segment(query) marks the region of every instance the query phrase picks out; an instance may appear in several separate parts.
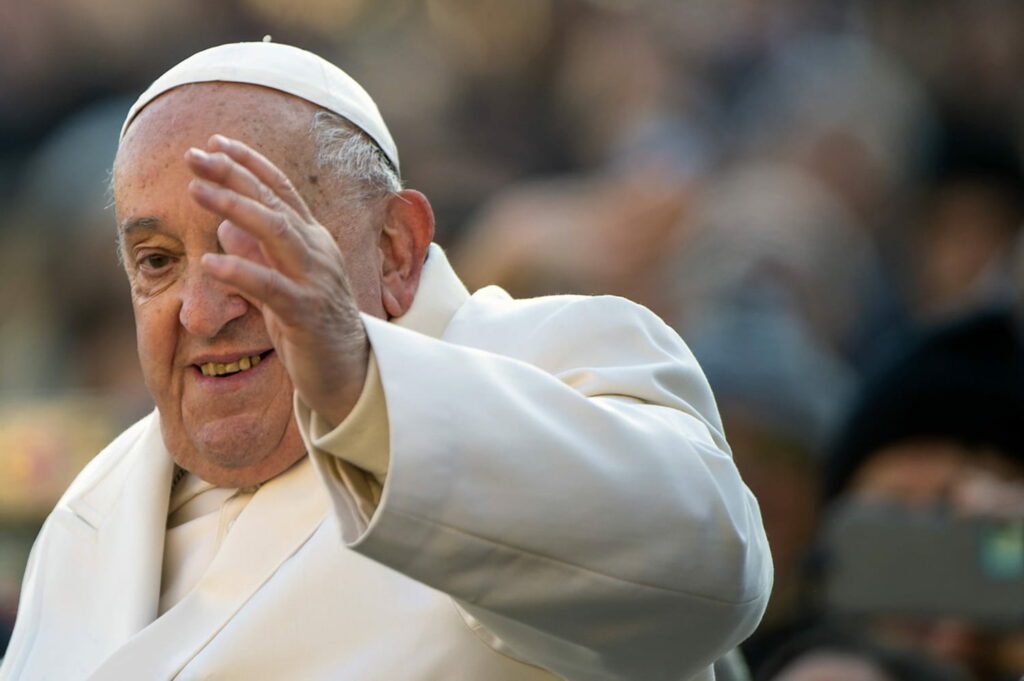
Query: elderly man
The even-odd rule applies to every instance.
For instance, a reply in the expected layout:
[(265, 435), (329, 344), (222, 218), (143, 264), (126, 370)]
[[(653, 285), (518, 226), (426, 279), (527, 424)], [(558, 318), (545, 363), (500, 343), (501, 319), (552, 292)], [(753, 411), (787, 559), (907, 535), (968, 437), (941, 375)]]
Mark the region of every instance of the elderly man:
[(350, 77), (316, 56), (281, 44), (224, 45), (195, 55), (163, 75), (140, 98), (126, 119), (113, 173), (121, 256), (130, 282), (142, 368), (157, 410), (122, 434), (81, 473), (47, 520), (30, 559), (15, 632), (0, 677), (3, 681), (164, 679), (419, 680), (493, 681), (711, 678), (710, 665), (750, 633), (763, 612), (771, 580), (770, 560), (756, 503), (736, 473), (705, 378), (678, 337), (649, 312), (622, 299), (563, 297), (516, 301), (494, 287), (469, 295), (432, 241), (433, 217), (425, 196), (399, 186), (396, 148), (371, 99)]

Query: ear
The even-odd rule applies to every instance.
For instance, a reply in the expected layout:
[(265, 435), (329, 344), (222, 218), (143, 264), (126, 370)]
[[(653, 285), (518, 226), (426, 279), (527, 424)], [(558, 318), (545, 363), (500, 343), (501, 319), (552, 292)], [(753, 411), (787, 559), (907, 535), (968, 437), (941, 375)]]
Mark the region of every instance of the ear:
[(419, 285), (419, 281), (428, 248), (434, 233), (434, 216), (427, 198), (420, 192), (413, 190), (404, 190), (388, 198), (380, 240), (381, 264), (381, 286), (382, 304), (389, 317), (402, 316), (411, 305)]

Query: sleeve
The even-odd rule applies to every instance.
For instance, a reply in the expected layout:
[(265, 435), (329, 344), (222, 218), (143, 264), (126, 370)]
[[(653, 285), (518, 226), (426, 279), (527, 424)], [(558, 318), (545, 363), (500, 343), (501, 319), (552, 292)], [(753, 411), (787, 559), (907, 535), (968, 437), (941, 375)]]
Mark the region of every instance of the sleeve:
[(383, 389), (375, 355), (371, 349), (366, 379), (356, 405), (342, 423), (332, 429), (294, 393), (294, 405), (297, 423), (306, 448), (324, 481), (335, 508), (347, 518), (342, 525), (365, 527), (379, 504), (389, 461), (388, 434), (388, 421)]
[[(347, 544), (358, 552), (452, 596), (475, 628), (500, 652), (548, 669), (570, 681), (686, 679), (700, 672), (748, 636), (761, 618), (771, 585), (771, 561), (757, 505), (733, 464), (706, 380), (683, 342), (651, 312), (619, 298), (576, 299), (541, 313), (505, 315), (474, 340), (488, 352), (447, 340), (438, 340), (368, 317), (364, 318), (378, 368), (388, 428), (378, 441), (390, 452), (379, 503), (358, 513), (357, 493), (334, 484), (333, 497)], [(339, 450), (313, 452), (320, 474), (331, 477), (331, 459), (359, 460), (342, 442)]]

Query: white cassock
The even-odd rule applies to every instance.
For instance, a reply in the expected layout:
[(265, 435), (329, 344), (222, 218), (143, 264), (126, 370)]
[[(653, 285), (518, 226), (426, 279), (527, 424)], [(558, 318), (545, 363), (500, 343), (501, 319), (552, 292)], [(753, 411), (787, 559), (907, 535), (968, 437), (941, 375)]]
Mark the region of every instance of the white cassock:
[(316, 681), (485, 681), (710, 679), (712, 662), (752, 633), (764, 609), (771, 584), (771, 563), (757, 504), (736, 472), (706, 379), (682, 341), (651, 312), (620, 298), (563, 296), (517, 301), (493, 286), (470, 296), (434, 245), (413, 307), (393, 324), (364, 316), (376, 363), (355, 411), (334, 432), (320, 433), (316, 416), (299, 403), (295, 410), (311, 455), (253, 493), (192, 588), (163, 613), (159, 603), (173, 464), (161, 437), (155, 412), (127, 430), (87, 466), (55, 507), (32, 550), (15, 631), (0, 674), (1, 681), (149, 681), (214, 679)]

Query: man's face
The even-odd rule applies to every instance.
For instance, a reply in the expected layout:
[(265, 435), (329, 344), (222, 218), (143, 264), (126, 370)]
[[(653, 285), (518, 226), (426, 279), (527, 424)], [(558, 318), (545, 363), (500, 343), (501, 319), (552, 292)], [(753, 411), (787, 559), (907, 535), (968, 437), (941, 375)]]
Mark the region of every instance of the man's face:
[[(949, 509), (958, 517), (988, 517), (1018, 519), (1024, 515), (1024, 469), (1010, 457), (995, 450), (970, 449), (954, 441), (922, 438), (892, 444), (873, 452), (856, 473), (844, 493), (845, 498), (870, 503), (882, 502), (889, 507), (907, 510)], [(1024, 655), (1024, 638), (1019, 630), (1007, 632), (986, 631), (981, 624), (960, 616), (914, 615), (902, 613), (875, 613), (865, 623), (873, 636), (897, 646), (921, 650), (968, 670), (973, 669), (978, 677), (999, 676), (995, 669), (1006, 663), (1005, 671), (1012, 674), (1015, 656)]]
[[(186, 190), (192, 176), (182, 156), (192, 146), (203, 148), (215, 132), (242, 140), (264, 154), (290, 177), (317, 217), (331, 231), (344, 255), (353, 292), (360, 309), (380, 315), (380, 264), (375, 231), (367, 227), (368, 216), (347, 211), (329, 199), (334, 178), (318, 177), (309, 130), (315, 106), (279, 92), (253, 86), (220, 83), (191, 85), (173, 90), (148, 105), (130, 125), (113, 165), (116, 211), (136, 322), (139, 355), (146, 384), (159, 409), (164, 440), (178, 464), (208, 480), (228, 487), (264, 481), (292, 464), (305, 453), (292, 414), (292, 384), (273, 348), (259, 308), (235, 291), (205, 274), (198, 264), (203, 253), (221, 251), (216, 232), (220, 220), (194, 203)], [(206, 376), (200, 368), (212, 362), (238, 372), (222, 376)]]
[(867, 501), (880, 501), (905, 508), (946, 507), (963, 516), (1017, 517), (1024, 511), (1024, 469), (1009, 456), (994, 450), (970, 449), (954, 441), (924, 438), (892, 444), (873, 452), (856, 473), (846, 493), (847, 497)]

